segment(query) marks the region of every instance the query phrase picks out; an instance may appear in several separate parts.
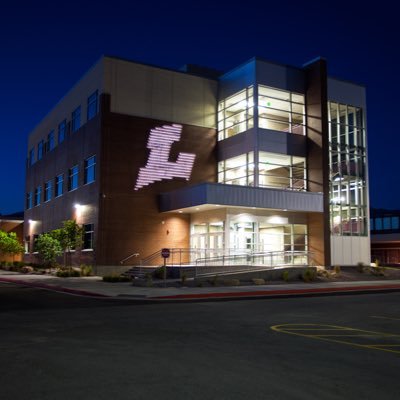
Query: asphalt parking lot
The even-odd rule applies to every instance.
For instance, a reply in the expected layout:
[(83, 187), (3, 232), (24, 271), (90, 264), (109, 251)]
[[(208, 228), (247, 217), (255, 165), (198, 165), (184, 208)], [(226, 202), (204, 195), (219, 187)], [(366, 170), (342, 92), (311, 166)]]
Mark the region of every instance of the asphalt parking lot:
[(3, 399), (69, 399), (75, 397), (90, 399), (331, 399), (398, 399), (400, 390), (398, 371), (400, 363), (400, 293), (220, 302), (169, 304), (138, 304), (128, 301), (91, 299), (8, 285), (0, 285), (0, 326), (1, 366), (0, 377)]

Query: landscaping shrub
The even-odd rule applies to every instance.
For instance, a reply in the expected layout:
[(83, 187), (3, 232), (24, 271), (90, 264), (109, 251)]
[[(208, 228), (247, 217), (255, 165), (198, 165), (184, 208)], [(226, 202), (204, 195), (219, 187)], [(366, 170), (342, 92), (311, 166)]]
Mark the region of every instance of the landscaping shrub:
[(154, 278), (159, 279), (163, 279), (164, 277), (164, 271), (166, 267), (163, 266), (158, 268), (154, 271), (153, 275), (154, 273)]
[(253, 284), (258, 285), (264, 285), (265, 283), (265, 279), (261, 278), (253, 278), (252, 280)]
[(303, 272), (302, 277), (303, 281), (306, 282), (310, 282), (315, 280), (317, 276), (316, 270), (312, 268), (308, 268)]
[(335, 274), (339, 275), (341, 273), (341, 269), (340, 265), (336, 265), (335, 264), (334, 269)]
[(90, 265), (81, 264), (80, 269), (80, 275), (84, 277), (87, 276), (91, 276), (92, 272), (92, 266)]
[(286, 282), (290, 281), (289, 280), (289, 271), (285, 270), (282, 273), (282, 280), (284, 280)]
[(357, 271), (361, 273), (363, 273), (365, 268), (364, 263), (362, 262), (358, 262), (357, 265)]
[(71, 270), (63, 269), (62, 270), (58, 270), (56, 273), (56, 276), (61, 277), (80, 277), (80, 272), (76, 270), (72, 269)]
[(120, 282), (129, 282), (130, 280), (130, 278), (126, 276), (118, 275), (105, 275), (107, 276), (103, 276), (102, 280), (105, 282), (113, 282), (111, 283)]
[(240, 280), (238, 279), (225, 279), (223, 280), (222, 281), (223, 285), (226, 286), (240, 286)]

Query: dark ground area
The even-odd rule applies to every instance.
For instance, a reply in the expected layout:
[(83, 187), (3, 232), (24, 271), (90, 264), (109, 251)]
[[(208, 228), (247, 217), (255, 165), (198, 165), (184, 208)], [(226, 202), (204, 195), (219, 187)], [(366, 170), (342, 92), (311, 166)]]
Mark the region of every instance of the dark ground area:
[[(40, 290), (0, 284), (0, 343), (1, 349), (0, 382), (2, 400), (111, 399), (280, 399), (325, 399), (398, 399), (400, 391), (398, 372), (400, 361), (400, 293), (325, 297), (253, 300), (249, 301), (141, 305), (133, 302), (75, 297)], [(340, 341), (319, 340), (315, 335), (329, 324), (335, 336), (340, 328)], [(293, 323), (305, 328), (299, 336)], [(280, 332), (270, 328), (277, 325), (284, 325)]]

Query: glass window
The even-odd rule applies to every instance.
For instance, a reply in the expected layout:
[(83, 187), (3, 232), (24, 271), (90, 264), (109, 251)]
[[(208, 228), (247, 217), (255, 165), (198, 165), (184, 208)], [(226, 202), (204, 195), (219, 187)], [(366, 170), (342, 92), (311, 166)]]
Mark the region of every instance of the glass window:
[(378, 230), (382, 230), (382, 219), (380, 218), (376, 218), (375, 221), (375, 229)]
[(249, 87), (219, 102), (218, 109), (218, 140), (223, 140), (252, 128), (254, 126), (253, 119), (254, 112), (253, 97), (253, 88)]
[(238, 185), (245, 186), (254, 186), (254, 170), (253, 153), (248, 153), (219, 162), (218, 167), (218, 182), (228, 184)]
[(386, 230), (392, 229), (391, 228), (391, 218), (389, 217), (384, 217), (383, 220), (383, 229)]
[(52, 182), (51, 180), (45, 183), (45, 197), (44, 201), (46, 202), (51, 200), (52, 194)]
[(47, 137), (46, 150), (48, 152), (52, 151), (53, 150), (55, 146), (54, 135), (54, 130), (51, 130)]
[(399, 229), (399, 217), (397, 216), (391, 218), (391, 225), (392, 229)]
[(36, 149), (32, 148), (29, 153), (29, 157), (28, 162), (29, 166), (32, 166), (35, 162), (35, 150)]
[(62, 143), (65, 139), (66, 135), (67, 123), (65, 119), (58, 125), (58, 144)]
[[(365, 165), (364, 130), (358, 127), (358, 114), (361, 114), (361, 110), (349, 105), (329, 101), (328, 106), (329, 138), (330, 165), (331, 229), (332, 233), (339, 235), (363, 236), (367, 234), (368, 222), (366, 215), (366, 198)], [(378, 230), (382, 229), (383, 223), (390, 228), (390, 219), (385, 222), (381, 219), (376, 219), (374, 228)]]
[(34, 205), (36, 206), (40, 205), (41, 201), (41, 186), (38, 186), (35, 190)]
[(29, 254), (30, 252), (30, 236), (28, 235), (29, 236), (25, 236), (24, 246), (25, 250), (25, 254)]
[(81, 124), (81, 106), (77, 107), (72, 113), (71, 128), (72, 132), (75, 132), (80, 128)]
[(68, 190), (70, 191), (74, 190), (78, 188), (78, 165), (76, 165), (69, 169), (68, 182)]
[(97, 114), (98, 110), (98, 91), (96, 90), (90, 97), (89, 95), (87, 106), (87, 118), (88, 122), (90, 120)]
[(305, 158), (273, 153), (263, 152), (259, 152), (259, 187), (268, 187), (284, 189), (297, 190), (305, 191), (307, 186), (306, 183), (306, 162)]
[(44, 141), (42, 139), (38, 144), (37, 159), (40, 160), (43, 158), (44, 145)]
[(55, 181), (55, 197), (58, 197), (62, 195), (63, 193), (63, 174), (59, 174), (61, 175), (56, 176)]
[(85, 224), (83, 227), (84, 232), (83, 239), (83, 249), (89, 250), (87, 249), (93, 249), (94, 241), (94, 224)]
[(26, 195), (26, 209), (31, 209), (33, 205), (33, 203), (32, 192), (28, 192)]
[(95, 172), (96, 160), (96, 156), (92, 156), (85, 160), (84, 165), (85, 170), (84, 171), (84, 184), (86, 184), (91, 183), (95, 181)]
[(39, 235), (38, 234), (34, 234), (33, 237), (33, 246), (32, 250), (35, 254), (37, 251), (37, 240), (39, 237)]
[(270, 88), (265, 86), (259, 85), (258, 89), (259, 93), (258, 99), (259, 123), (260, 128), (305, 135), (305, 116), (304, 95), (296, 94), (289, 92)]

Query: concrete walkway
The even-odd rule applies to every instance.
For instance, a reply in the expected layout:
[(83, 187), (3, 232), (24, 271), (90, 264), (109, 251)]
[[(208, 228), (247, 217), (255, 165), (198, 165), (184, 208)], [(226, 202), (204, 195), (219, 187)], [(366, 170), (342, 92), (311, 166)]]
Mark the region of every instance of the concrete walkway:
[(274, 284), (227, 287), (168, 287), (164, 288), (152, 287), (140, 287), (134, 286), (129, 282), (113, 283), (103, 282), (100, 277), (62, 278), (46, 275), (34, 275), (14, 273), (0, 270), (0, 282), (27, 286), (77, 295), (110, 298), (157, 301), (189, 301), (227, 299), (271, 297), (284, 297), (301, 296), (322, 295), (343, 293), (361, 293), (391, 291), (400, 291), (400, 280), (337, 282), (325, 282)]

